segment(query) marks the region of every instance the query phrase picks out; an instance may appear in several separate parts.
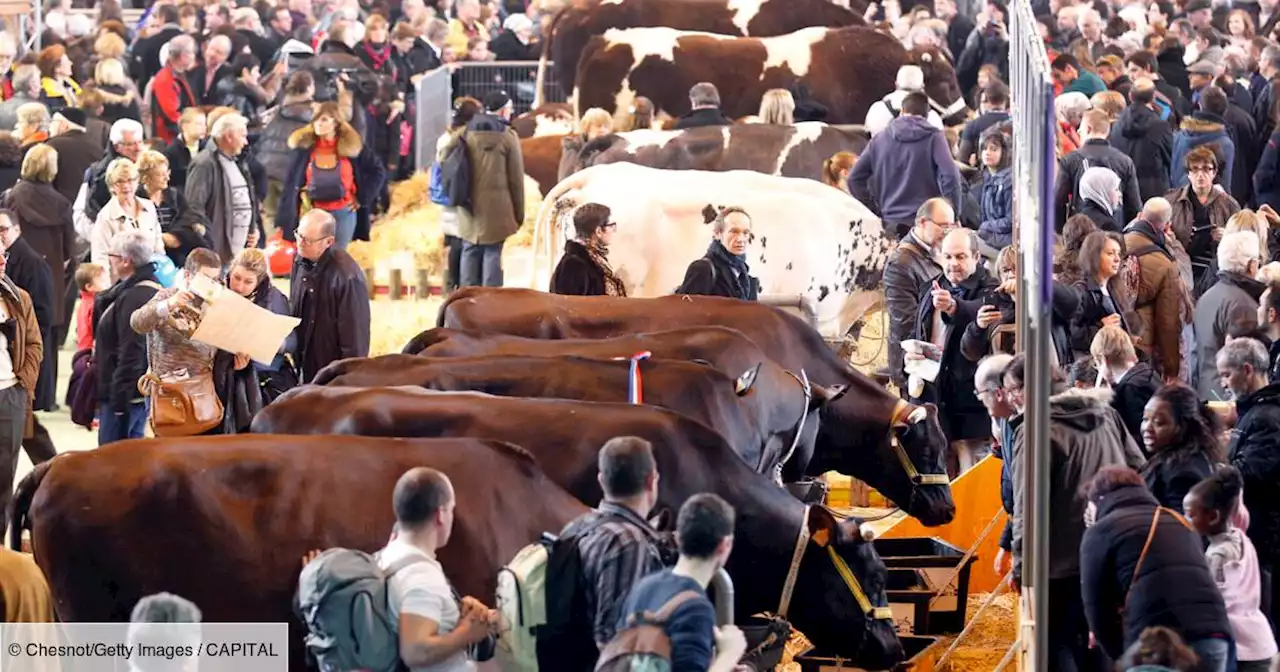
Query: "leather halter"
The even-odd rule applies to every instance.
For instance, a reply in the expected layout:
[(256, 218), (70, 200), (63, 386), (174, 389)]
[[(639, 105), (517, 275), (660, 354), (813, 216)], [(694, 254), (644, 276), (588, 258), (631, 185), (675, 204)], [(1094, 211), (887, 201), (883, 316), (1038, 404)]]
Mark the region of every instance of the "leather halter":
[(808, 522), (811, 507), (806, 506), (804, 510), (798, 536), (791, 563), (784, 583), (777, 614), (781, 618), (785, 619), (787, 614), (803, 557), (809, 541), (813, 541), (825, 549), (836, 570), (866, 617), (875, 620), (893, 620), (892, 610), (888, 607), (881, 607), (873, 605), (859, 581), (842, 557), (837, 553), (829, 538), (829, 532), (823, 529), (811, 536)]
[(812, 387), (805, 371), (802, 368), (799, 377), (787, 369), (786, 373), (797, 380), (801, 384), (804, 401), (791, 445), (786, 453), (774, 466), (772, 475), (775, 483), (779, 486), (783, 485), (782, 472), (784, 465), (790, 460), (799, 444), (809, 413), (809, 407), (813, 398)]
[(899, 424), (907, 424), (909, 415), (919, 410), (919, 407), (913, 408), (905, 400), (897, 399), (890, 424), (890, 442), (893, 449), (913, 485), (945, 486), (950, 484), (950, 478), (945, 474), (922, 474), (917, 470), (902, 444), (893, 433), (893, 428)]

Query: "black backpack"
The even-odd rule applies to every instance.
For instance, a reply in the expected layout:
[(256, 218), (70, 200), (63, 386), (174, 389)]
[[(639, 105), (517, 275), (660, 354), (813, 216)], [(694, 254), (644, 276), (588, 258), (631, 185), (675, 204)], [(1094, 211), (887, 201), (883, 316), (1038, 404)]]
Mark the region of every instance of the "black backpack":
[(471, 208), (471, 167), (469, 153), (466, 143), (466, 132), (464, 131), (448, 149), (440, 162), (439, 185), (448, 203), (457, 207)]
[(585, 580), (579, 543), (596, 525), (592, 525), (571, 536), (563, 536), (550, 540), (546, 572), (546, 624), (536, 631), (538, 669), (545, 671), (584, 672), (594, 670), (599, 653), (594, 637), (594, 617), (589, 608), (588, 595), (591, 588)]

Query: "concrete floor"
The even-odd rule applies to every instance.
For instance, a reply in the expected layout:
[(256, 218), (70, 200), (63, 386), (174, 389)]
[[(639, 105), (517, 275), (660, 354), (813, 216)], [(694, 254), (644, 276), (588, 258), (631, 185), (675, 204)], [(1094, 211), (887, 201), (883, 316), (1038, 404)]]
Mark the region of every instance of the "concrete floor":
[[(71, 361), (74, 353), (71, 349), (58, 351), (59, 363), (59, 375), (57, 387), (57, 399), (61, 408), (57, 411), (37, 413), (39, 420), (48, 430), (58, 452), (90, 450), (97, 445), (96, 431), (89, 431), (71, 422), (68, 408), (62, 404), (71, 371)], [(15, 484), (30, 471), (32, 465), (25, 452), (20, 452), (17, 474), (14, 480)], [(74, 335), (68, 339), (68, 346), (74, 348)]]

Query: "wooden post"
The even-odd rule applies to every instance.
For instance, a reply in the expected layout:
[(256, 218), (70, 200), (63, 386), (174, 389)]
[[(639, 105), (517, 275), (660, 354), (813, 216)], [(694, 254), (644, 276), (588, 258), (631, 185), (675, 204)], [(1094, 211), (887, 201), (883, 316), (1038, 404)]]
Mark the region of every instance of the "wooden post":
[(430, 297), (431, 292), (430, 283), (430, 274), (429, 269), (420, 267), (416, 269), (416, 286), (415, 295), (418, 300), (425, 300)]
[(390, 270), (389, 291), (391, 300), (396, 301), (401, 300), (404, 286), (402, 269), (394, 268)]

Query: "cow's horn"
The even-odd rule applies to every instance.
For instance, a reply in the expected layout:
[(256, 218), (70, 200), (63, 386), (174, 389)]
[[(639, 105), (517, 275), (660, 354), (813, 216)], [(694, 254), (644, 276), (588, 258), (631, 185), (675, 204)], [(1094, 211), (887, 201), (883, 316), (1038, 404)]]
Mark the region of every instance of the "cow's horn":
[(875, 531), (867, 526), (860, 526), (859, 530), (862, 538), (865, 542), (873, 542), (876, 537)]
[(927, 411), (925, 407), (921, 406), (912, 411), (908, 417), (909, 424), (916, 424), (926, 419), (927, 417)]

